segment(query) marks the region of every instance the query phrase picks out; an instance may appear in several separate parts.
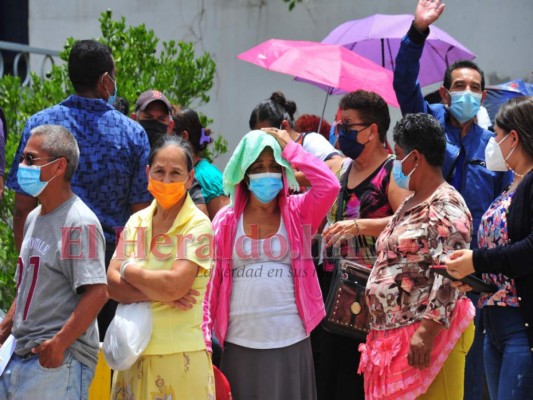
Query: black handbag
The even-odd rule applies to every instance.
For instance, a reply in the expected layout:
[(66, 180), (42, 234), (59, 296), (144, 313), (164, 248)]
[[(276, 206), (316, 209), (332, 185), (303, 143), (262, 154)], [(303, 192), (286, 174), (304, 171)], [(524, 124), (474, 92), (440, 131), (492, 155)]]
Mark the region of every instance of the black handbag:
[(326, 331), (355, 339), (359, 341), (365, 341), (369, 330), (369, 319), (370, 317), (365, 295), (366, 284), (370, 273), (370, 268), (364, 266), (356, 263), (350, 260), (343, 259), (337, 261), (328, 296), (326, 303), (326, 316), (322, 322), (322, 326)]
[[(365, 290), (367, 281), (371, 270), (367, 267), (347, 259), (341, 259), (339, 252), (334, 258), (335, 267), (328, 294), (326, 301), (326, 315), (322, 322), (322, 326), (326, 331), (355, 339), (364, 342), (369, 331), (369, 311), (366, 303)], [(347, 184), (349, 168), (342, 181), (337, 203), (336, 221), (342, 220), (342, 209), (344, 190)]]

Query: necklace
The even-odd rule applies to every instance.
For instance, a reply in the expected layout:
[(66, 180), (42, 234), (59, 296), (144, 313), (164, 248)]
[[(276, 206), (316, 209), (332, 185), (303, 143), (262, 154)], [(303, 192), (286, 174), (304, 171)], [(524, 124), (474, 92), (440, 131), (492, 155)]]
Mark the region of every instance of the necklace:
[(519, 178), (522, 178), (530, 172), (533, 168), (533, 167), (530, 167), (527, 171), (522, 174), (521, 174), (517, 172), (508, 165), (507, 166), (511, 172), (513, 172), (514, 175)]

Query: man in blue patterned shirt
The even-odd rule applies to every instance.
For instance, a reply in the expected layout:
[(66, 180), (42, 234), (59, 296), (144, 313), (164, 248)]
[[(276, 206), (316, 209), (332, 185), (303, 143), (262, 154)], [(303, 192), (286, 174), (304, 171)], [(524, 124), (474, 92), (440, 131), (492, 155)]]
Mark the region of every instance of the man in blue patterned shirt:
[[(46, 124), (61, 125), (71, 131), (79, 143), (80, 157), (78, 169), (72, 179), (72, 189), (98, 217), (102, 226), (106, 241), (106, 268), (115, 249), (118, 232), (125, 224), (131, 214), (147, 206), (151, 200), (147, 187), (146, 165), (150, 147), (146, 133), (140, 125), (112, 107), (116, 94), (115, 67), (111, 49), (107, 46), (92, 40), (83, 40), (75, 43), (71, 51), (68, 63), (69, 77), (76, 92), (61, 103), (37, 113), (28, 119), (12, 166), (7, 179), (7, 187), (15, 191), (14, 232), (16, 244), (19, 251), (22, 241), (24, 224), (27, 216), (37, 205), (37, 199), (30, 196), (21, 189), (17, 182), (18, 160), (30, 136), (30, 131), (35, 127)], [(114, 311), (113, 306), (108, 304), (99, 315), (100, 334), (102, 338)]]

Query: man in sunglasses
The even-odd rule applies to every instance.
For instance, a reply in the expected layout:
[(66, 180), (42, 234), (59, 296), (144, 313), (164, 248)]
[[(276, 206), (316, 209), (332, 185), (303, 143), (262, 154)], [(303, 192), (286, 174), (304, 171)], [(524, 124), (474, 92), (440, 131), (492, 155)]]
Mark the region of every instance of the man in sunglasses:
[(20, 157), (17, 180), (21, 188), (39, 201), (40, 205), (27, 216), (16, 272), (17, 296), (6, 316), (0, 324), (0, 343), (4, 343), (11, 332), (16, 342), (13, 353), (0, 379), (0, 398), (55, 399), (86, 398), (96, 365), (99, 343), (96, 316), (107, 299), (107, 283), (104, 262), (105, 243), (102, 229), (97, 217), (81, 199), (73, 193), (70, 182), (77, 167), (80, 153), (76, 140), (68, 130), (58, 125), (43, 125), (33, 129)]
[[(117, 92), (116, 71), (111, 50), (108, 46), (92, 40), (81, 40), (73, 45), (68, 62), (69, 77), (76, 93), (59, 104), (35, 114), (27, 122), (16, 155), (15, 161), (24, 150), (32, 129), (43, 124), (61, 125), (68, 129), (78, 141), (80, 152), (79, 166), (72, 180), (72, 189), (91, 209), (98, 217), (103, 228), (106, 241), (106, 267), (114, 251), (119, 230), (123, 227), (131, 214), (147, 206), (151, 199), (147, 186), (146, 166), (150, 147), (145, 133), (140, 125), (113, 108)], [(17, 182), (18, 162), (14, 162), (7, 179), (7, 186), (15, 191), (14, 231), (16, 246), (20, 249), (24, 224), (27, 216), (38, 204), (37, 199), (29, 195)], [(101, 340), (114, 313), (113, 303), (108, 303), (99, 316)]]

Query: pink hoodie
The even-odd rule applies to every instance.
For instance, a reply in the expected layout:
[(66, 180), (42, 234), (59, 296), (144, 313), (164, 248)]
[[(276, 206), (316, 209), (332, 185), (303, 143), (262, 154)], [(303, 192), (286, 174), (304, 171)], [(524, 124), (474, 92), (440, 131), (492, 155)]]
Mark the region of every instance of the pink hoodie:
[[(288, 196), (287, 190), (288, 186), (284, 176), (284, 190), (278, 197), (282, 216), (287, 232), (291, 253), (295, 295), (298, 311), (308, 335), (323, 319), (325, 312), (323, 300), (311, 254), (311, 239), (336, 198), (340, 188), (338, 180), (324, 163), (305, 151), (302, 147), (294, 142), (289, 142), (284, 149), (281, 155), (306, 176), (312, 186), (306, 193)], [(234, 205), (226, 207), (218, 212), (213, 222), (214, 240), (216, 258), (204, 301), (204, 320), (202, 325), (207, 348), (211, 350), (211, 334), (212, 328), (223, 347), (229, 321), (229, 312), (232, 283), (231, 277), (232, 255), (238, 221), (249, 199), (249, 193), (242, 182), (236, 189), (235, 194)]]

